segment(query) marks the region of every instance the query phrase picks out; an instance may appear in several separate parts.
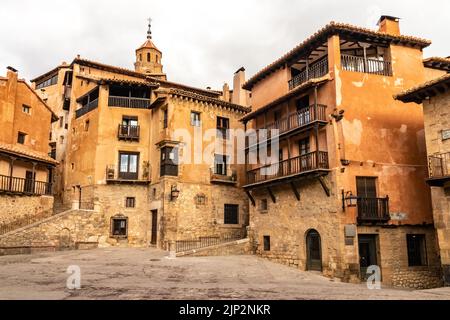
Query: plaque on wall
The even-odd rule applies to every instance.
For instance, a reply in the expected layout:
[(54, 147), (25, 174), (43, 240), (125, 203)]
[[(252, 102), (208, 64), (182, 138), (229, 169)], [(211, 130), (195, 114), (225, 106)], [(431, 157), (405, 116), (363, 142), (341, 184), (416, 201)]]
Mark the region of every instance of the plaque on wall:
[(450, 139), (450, 129), (446, 129), (448, 130), (442, 130), (442, 140), (446, 140)]

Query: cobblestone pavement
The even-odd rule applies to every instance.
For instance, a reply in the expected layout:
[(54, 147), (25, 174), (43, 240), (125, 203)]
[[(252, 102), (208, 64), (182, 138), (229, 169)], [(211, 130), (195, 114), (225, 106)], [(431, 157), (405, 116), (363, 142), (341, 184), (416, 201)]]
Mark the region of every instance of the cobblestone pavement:
[[(154, 249), (137, 249), (115, 248), (113, 249), (99, 249), (88, 251), (71, 251), (0, 257), (0, 299), (309, 299), (450, 299), (450, 288), (419, 291), (400, 290), (396, 289), (368, 290), (365, 285), (348, 284), (322, 277), (320, 274), (305, 272), (273, 263), (254, 256), (240, 256), (167, 259), (165, 252)], [(69, 290), (65, 287), (68, 275), (66, 271), (71, 264), (81, 267), (81, 290)]]

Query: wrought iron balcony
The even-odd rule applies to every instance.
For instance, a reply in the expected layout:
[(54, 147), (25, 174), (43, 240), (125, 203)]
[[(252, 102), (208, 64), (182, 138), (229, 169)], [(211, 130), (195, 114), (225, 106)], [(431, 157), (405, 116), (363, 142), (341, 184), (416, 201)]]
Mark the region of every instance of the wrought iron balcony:
[(230, 173), (223, 174), (223, 173), (216, 172), (215, 168), (211, 168), (210, 171), (210, 179), (211, 183), (215, 183), (232, 184), (237, 184), (237, 173), (233, 170), (232, 169)]
[(349, 55), (341, 54), (341, 66), (343, 70), (348, 71), (373, 74), (384, 76), (392, 76), (392, 66), (391, 61), (383, 60), (379, 60), (371, 58), (367, 58)]
[(358, 197), (357, 202), (358, 215), (357, 219), (359, 224), (368, 223), (385, 223), (390, 220), (389, 205), (389, 197), (381, 198), (376, 198)]
[(112, 107), (132, 108), (139, 109), (149, 109), (151, 104), (150, 99), (143, 98), (127, 97), (113, 96), (109, 96), (108, 103), (109, 106)]
[(122, 172), (119, 166), (113, 165), (108, 165), (106, 168), (106, 183), (122, 183), (127, 184), (125, 183), (136, 184), (146, 184), (150, 183), (150, 172), (149, 168), (143, 168), (142, 173), (139, 173), (137, 169), (136, 172)]
[(260, 168), (254, 169), (247, 172), (247, 186), (271, 181), (287, 177), (291, 177), (302, 174), (309, 173), (320, 170), (329, 170), (328, 154), (327, 152), (319, 151), (315, 151), (310, 153), (290, 159), (284, 160), (274, 164), (264, 166)]
[(32, 195), (52, 195), (52, 184), (47, 182), (37, 181), (30, 179), (20, 178), (0, 175), (0, 192), (15, 194)]
[(118, 139), (121, 140), (130, 140), (139, 141), (140, 135), (140, 127), (139, 125), (135, 126), (127, 125), (119, 125), (118, 128)]
[(289, 81), (289, 91), (312, 79), (324, 77), (329, 71), (328, 64), (328, 57), (325, 57), (308, 67), (303, 70)]
[(428, 183), (432, 186), (444, 186), (445, 182), (450, 182), (450, 152), (446, 153), (434, 155), (428, 157), (429, 177)]

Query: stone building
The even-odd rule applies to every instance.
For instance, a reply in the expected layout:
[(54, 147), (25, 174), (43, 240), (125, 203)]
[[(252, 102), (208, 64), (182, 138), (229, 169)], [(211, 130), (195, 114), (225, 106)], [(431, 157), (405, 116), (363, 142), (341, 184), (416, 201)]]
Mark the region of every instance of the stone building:
[(0, 77), (0, 143), (0, 234), (7, 232), (14, 226), (19, 226), (44, 215), (51, 215), (53, 203), (51, 177), (56, 161), (49, 156), (49, 134), (51, 122), (56, 120), (56, 116), (47, 105), (34, 91), (26, 81), (18, 78), (18, 72), (14, 69), (8, 66), (7, 77)]
[[(430, 45), (429, 41), (400, 34), (399, 19), (383, 15), (379, 21), (379, 30), (375, 31), (346, 24), (330, 23), (286, 54), (257, 73), (243, 86), (252, 93), (252, 112), (241, 119), (245, 126), (259, 133), (258, 141), (250, 139), (246, 149), (247, 169), (247, 181), (244, 188), (250, 199), (250, 230), (257, 253), (272, 260), (306, 270), (318, 270), (328, 276), (356, 282), (368, 277), (368, 268), (373, 265), (380, 267), (382, 281), (387, 284), (415, 288), (433, 287), (440, 285), (440, 267), (429, 190), (425, 182), (426, 160), (422, 107), (406, 105), (394, 100), (393, 95), (420, 83), (436, 73), (423, 65), (422, 49)], [(278, 130), (267, 136), (262, 129)], [(265, 148), (271, 159), (264, 158)]]
[(409, 106), (416, 109), (416, 104), (423, 104), (425, 129), (425, 134), (428, 159), (428, 170), (427, 183), (431, 187), (434, 221), (435, 226), (439, 243), (440, 255), (442, 266), (445, 285), (450, 285), (450, 120), (450, 58), (432, 58), (425, 60), (425, 65), (443, 71), (444, 75), (414, 87), (396, 96), (397, 99), (407, 103), (416, 103)]
[[(89, 210), (99, 206), (106, 222), (110, 227), (106, 237), (101, 237), (100, 245), (156, 246), (168, 249), (168, 242), (179, 240), (196, 240), (202, 237), (244, 237), (248, 223), (248, 201), (241, 187), (244, 175), (244, 165), (236, 165), (232, 158), (236, 153), (237, 144), (231, 139), (220, 140), (223, 146), (221, 154), (213, 150), (206, 152), (208, 145), (216, 140), (216, 133), (232, 128), (245, 128), (239, 119), (251, 110), (247, 107), (236, 103), (233, 97), (225, 99), (226, 93), (209, 89), (200, 89), (169, 81), (163, 72), (162, 53), (154, 44), (149, 28), (146, 42), (136, 50), (135, 70), (129, 70), (76, 57), (70, 65), (65, 64), (35, 79), (35, 88), (64, 119), (53, 127), (56, 145), (61, 145), (61, 153), (56, 148), (56, 158), (61, 160), (60, 200), (76, 209)], [(197, 149), (196, 141), (200, 140), (211, 130), (215, 133), (212, 142), (206, 142)], [(58, 80), (48, 86), (42, 83), (56, 76)], [(238, 100), (249, 95), (239, 87), (235, 92), (243, 91)], [(197, 163), (193, 158), (206, 155), (210, 156)], [(243, 82), (244, 70), (240, 70), (238, 82)], [(191, 161), (178, 161), (187, 158), (188, 152), (192, 152)]]

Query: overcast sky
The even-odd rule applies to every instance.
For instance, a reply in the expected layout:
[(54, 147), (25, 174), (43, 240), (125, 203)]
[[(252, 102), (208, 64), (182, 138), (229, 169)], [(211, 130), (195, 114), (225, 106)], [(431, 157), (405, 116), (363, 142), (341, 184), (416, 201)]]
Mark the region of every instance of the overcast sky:
[(0, 20), (3, 27), (0, 33), (0, 75), (4, 75), (6, 66), (10, 65), (19, 70), (20, 77), (30, 79), (47, 71), (64, 61), (70, 62), (78, 54), (87, 59), (133, 69), (134, 50), (146, 40), (147, 17), (153, 18), (152, 29), (154, 42), (163, 53), (163, 64), (169, 80), (196, 86), (220, 88), (224, 82), (231, 83), (232, 74), (243, 65), (247, 69), (247, 79), (260, 69), (273, 61), (331, 21), (343, 22), (374, 28), (380, 15), (385, 14), (401, 17), (401, 33), (427, 38), (434, 42), (425, 52), (425, 56), (450, 56), (449, 23), (450, 0), (341, 0), (337, 1), (323, 0), (183, 0), (132, 0), (124, 1), (102, 0), (38, 0), (1, 0)]

